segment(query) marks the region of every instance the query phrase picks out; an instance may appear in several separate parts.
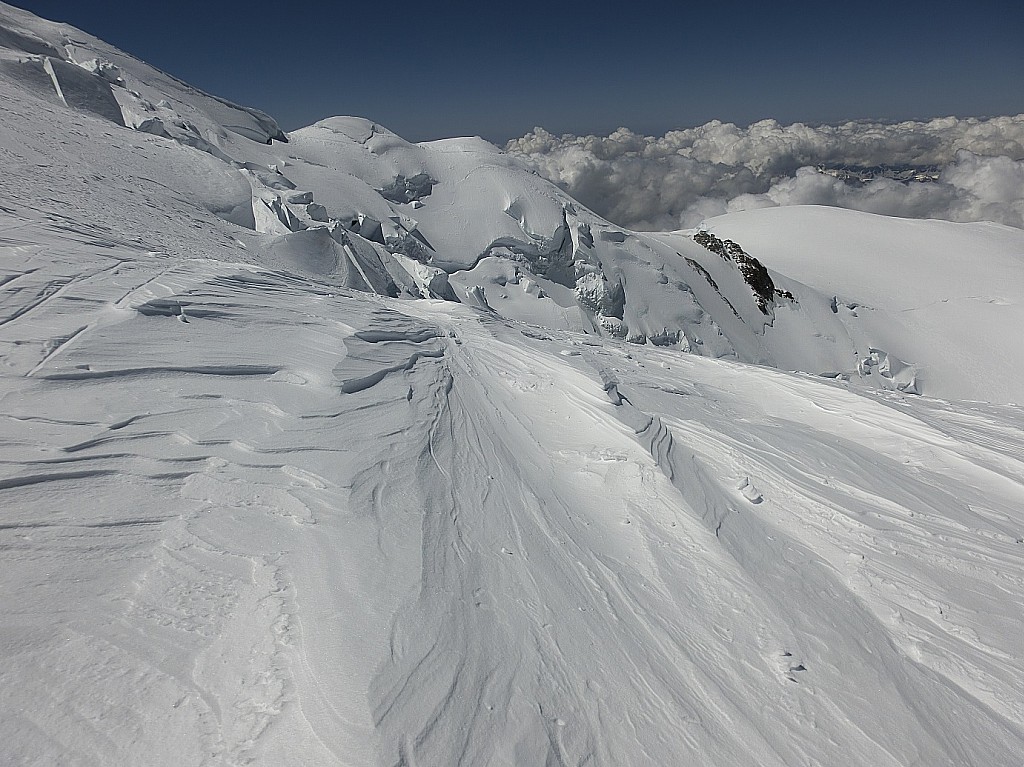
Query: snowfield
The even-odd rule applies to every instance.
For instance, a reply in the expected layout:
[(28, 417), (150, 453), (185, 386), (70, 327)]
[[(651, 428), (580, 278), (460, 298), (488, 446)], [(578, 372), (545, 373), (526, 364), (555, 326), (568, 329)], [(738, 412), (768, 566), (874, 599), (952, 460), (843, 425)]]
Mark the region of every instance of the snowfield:
[(1024, 744), (1024, 232), (995, 225), (896, 220), (828, 208), (780, 208), (711, 218), (700, 231), (645, 234), (614, 227), (480, 138), (411, 144), (366, 119), (332, 118), (286, 136), (269, 116), (203, 94), (82, 32), (0, 4), (0, 743), (0, 764), (51, 765), (913, 765), (1019, 766)]
[(718, 235), (756, 244), (751, 250), (766, 264), (818, 290), (837, 296), (837, 309), (848, 323), (858, 314), (857, 322), (871, 333), (872, 340), (895, 355), (916, 361), (927, 391), (949, 398), (1024, 403), (1024, 334), (1015, 330), (1024, 326), (1024, 240), (1018, 230), (996, 224), (956, 224), (944, 221), (915, 221), (821, 207), (786, 207), (745, 212), (708, 220), (707, 227)]

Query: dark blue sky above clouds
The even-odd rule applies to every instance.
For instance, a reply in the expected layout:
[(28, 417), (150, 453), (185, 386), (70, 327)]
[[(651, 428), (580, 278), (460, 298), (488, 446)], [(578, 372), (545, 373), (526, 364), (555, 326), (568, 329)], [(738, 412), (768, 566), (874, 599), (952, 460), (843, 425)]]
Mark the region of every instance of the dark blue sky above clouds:
[(86, 2), (79, 0), (13, 0), (15, 4), (41, 16), (73, 24), (207, 91), (266, 110), (290, 130), (337, 113), (370, 117), (411, 140), (478, 134), (498, 143), (541, 125), (553, 133), (606, 133), (620, 125), (654, 135), (716, 119), (743, 124), (770, 117), (784, 123), (1024, 113), (1024, 2), (983, 0), (972, 3), (918, 0), (879, 2), (644, 2), (632, 4), (568, 0), (486, 3), (421, 1), (292, 3), (281, 0)]

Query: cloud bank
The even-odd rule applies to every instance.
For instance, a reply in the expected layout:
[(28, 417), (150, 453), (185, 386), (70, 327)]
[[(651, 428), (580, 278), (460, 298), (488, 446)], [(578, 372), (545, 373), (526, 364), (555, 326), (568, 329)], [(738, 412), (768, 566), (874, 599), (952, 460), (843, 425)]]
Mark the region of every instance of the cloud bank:
[[(670, 132), (661, 137), (645, 137), (622, 127), (607, 136), (555, 136), (540, 128), (507, 144), (508, 153), (518, 155), (527, 166), (567, 190), (582, 203), (621, 226), (644, 230), (666, 230), (696, 226), (705, 217), (751, 208), (800, 204), (829, 205), (897, 216), (965, 221), (993, 221), (1024, 229), (1024, 115), (986, 119), (939, 118), (925, 122), (878, 123), (850, 122), (833, 126), (783, 125), (768, 119), (744, 128), (716, 121), (694, 128)], [(887, 178), (852, 183), (815, 171), (817, 165), (881, 166), (933, 166), (939, 169), (938, 181), (906, 183)]]

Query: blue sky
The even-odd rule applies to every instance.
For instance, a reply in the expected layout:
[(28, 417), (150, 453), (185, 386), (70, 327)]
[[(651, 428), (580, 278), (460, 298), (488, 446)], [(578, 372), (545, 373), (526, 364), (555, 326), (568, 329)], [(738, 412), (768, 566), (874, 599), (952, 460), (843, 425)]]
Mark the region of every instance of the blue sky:
[(47, 18), (69, 22), (207, 91), (266, 110), (290, 130), (336, 113), (371, 117), (411, 140), (478, 134), (499, 143), (539, 125), (555, 133), (605, 133), (622, 125), (651, 135), (716, 119), (745, 124), (770, 116), (784, 123), (1024, 113), (1024, 3), (1016, 2), (776, 2), (651, 2), (634, 4), (568, 1), (491, 3), (439, 2), (288, 3), (281, 0), (139, 2), (135, 3), (71, 0), (15, 0), (15, 4)]

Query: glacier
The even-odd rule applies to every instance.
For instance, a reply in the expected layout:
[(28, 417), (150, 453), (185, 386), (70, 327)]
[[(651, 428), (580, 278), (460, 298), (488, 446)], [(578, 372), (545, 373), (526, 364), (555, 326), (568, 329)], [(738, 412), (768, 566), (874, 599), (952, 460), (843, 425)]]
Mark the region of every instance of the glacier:
[(1024, 340), (1024, 231), (995, 224), (908, 220), (806, 205), (709, 217), (697, 230), (637, 233), (611, 224), (480, 137), (413, 144), (366, 118), (334, 117), (286, 134), (270, 116), (204, 93), (85, 33), (0, 3), (0, 624), (0, 761), (11, 764), (668, 765), (1016, 765), (1024, 751)]

